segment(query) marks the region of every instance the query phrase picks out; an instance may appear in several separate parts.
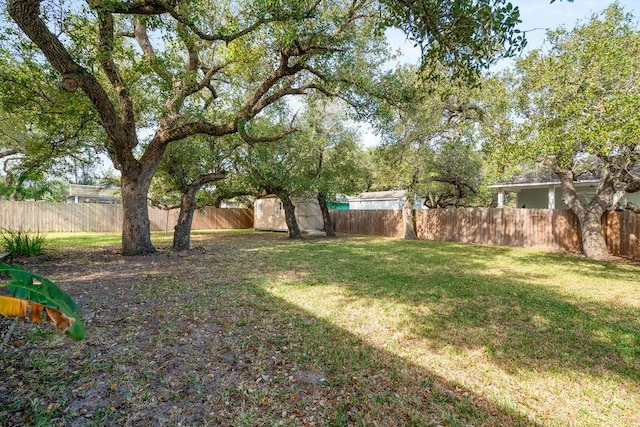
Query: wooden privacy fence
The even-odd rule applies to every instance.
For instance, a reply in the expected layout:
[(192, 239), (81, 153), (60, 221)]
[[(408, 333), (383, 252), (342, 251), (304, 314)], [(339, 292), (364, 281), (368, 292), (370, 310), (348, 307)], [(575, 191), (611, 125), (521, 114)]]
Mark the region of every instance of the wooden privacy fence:
[[(527, 247), (535, 247), (562, 251), (581, 252), (582, 246), (578, 218), (569, 210), (527, 209), (459, 208), (461, 209), (433, 209), (416, 211), (418, 239), (426, 240), (449, 241)], [(354, 210), (352, 211), (332, 211), (331, 215), (337, 232), (376, 235), (399, 238), (404, 236), (401, 211), (383, 210)], [(603, 225), (609, 251), (614, 255), (640, 258), (640, 215), (627, 211), (621, 212), (609, 212), (603, 216)]]
[[(0, 206), (0, 228), (17, 231), (21, 229), (26, 230), (44, 232), (122, 232), (122, 222), (123, 218), (122, 205), (112, 204), (90, 204), (1, 201)], [(218, 229), (236, 229), (253, 227), (253, 211), (249, 209), (219, 209), (208, 207), (202, 212), (196, 210), (191, 230)], [(168, 211), (149, 207), (149, 214), (151, 231), (161, 231), (172, 232), (178, 217), (178, 210), (172, 210)]]
[(611, 254), (621, 256), (630, 256), (634, 258), (640, 259), (640, 215), (629, 211), (624, 211), (620, 212), (608, 212), (603, 218), (603, 223), (608, 249)]
[(375, 235), (400, 238), (404, 235), (403, 231), (402, 214), (400, 210), (331, 210), (330, 213), (334, 226), (335, 231), (351, 234)]

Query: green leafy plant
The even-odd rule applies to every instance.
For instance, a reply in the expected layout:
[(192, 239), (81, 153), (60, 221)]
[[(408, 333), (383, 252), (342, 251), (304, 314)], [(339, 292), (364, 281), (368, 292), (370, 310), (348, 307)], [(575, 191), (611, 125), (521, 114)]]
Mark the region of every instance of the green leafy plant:
[(40, 233), (35, 233), (21, 229), (17, 231), (3, 230), (0, 234), (0, 239), (6, 251), (10, 253), (13, 257), (26, 256), (34, 257), (42, 254), (45, 246), (46, 236)]
[(6, 316), (28, 318), (33, 322), (39, 322), (48, 319), (55, 328), (77, 340), (82, 340), (85, 335), (85, 329), (78, 312), (78, 307), (71, 297), (62, 290), (57, 284), (46, 278), (27, 271), (19, 265), (10, 265), (2, 263), (0, 267), (0, 275), (11, 280), (7, 283), (0, 284), (8, 288), (9, 296), (0, 295), (0, 314)]

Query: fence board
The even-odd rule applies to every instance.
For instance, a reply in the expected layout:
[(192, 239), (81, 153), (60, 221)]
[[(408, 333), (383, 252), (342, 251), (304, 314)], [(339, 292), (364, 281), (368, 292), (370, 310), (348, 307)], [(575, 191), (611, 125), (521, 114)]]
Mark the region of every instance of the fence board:
[(640, 215), (634, 213), (630, 211), (623, 211), (621, 212), (607, 212), (603, 217), (603, 226), (608, 249), (611, 254), (621, 256), (630, 256), (636, 258), (640, 258)]
[[(576, 215), (569, 210), (472, 208), (474, 209), (437, 209), (416, 211), (416, 221), (418, 238), (423, 240), (452, 241), (526, 247), (537, 247), (555, 251), (582, 252), (582, 244), (579, 221)], [(353, 211), (330, 211), (337, 232), (360, 234), (372, 234), (398, 238), (403, 236), (401, 211), (351, 210)], [(629, 211), (609, 212), (603, 216), (603, 227), (608, 248), (612, 255), (640, 258), (640, 215)]]
[[(20, 229), (41, 232), (121, 232), (123, 218), (122, 205), (114, 204), (89, 204), (0, 201), (0, 228), (16, 231)], [(195, 211), (192, 230), (251, 228), (253, 224), (253, 211), (249, 209), (220, 209), (209, 207), (201, 211)], [(151, 231), (159, 231), (172, 232), (177, 222), (178, 210), (168, 211), (149, 207), (149, 217)]]

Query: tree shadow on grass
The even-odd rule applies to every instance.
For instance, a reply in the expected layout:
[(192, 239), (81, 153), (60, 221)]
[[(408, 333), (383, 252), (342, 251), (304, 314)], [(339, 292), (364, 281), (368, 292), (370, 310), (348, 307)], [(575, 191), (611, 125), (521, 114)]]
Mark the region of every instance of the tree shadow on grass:
[[(536, 283), (540, 279), (549, 279), (549, 274), (534, 267), (550, 262), (559, 270), (585, 277), (598, 276), (635, 283), (637, 273), (612, 264), (606, 264), (554, 254), (531, 253), (503, 247), (386, 240), (375, 243), (365, 240), (360, 244), (292, 248), (298, 261), (319, 256), (330, 267), (305, 280), (308, 284), (343, 283), (348, 295), (359, 300), (380, 299), (398, 302), (409, 308), (411, 319), (406, 325), (416, 337), (428, 339), (437, 348), (448, 346), (464, 349), (484, 349), (493, 360), (511, 373), (524, 367), (539, 371), (582, 372), (601, 375), (603, 371), (625, 377), (640, 385), (640, 307), (619, 307), (589, 300), (578, 301), (560, 293), (552, 287)], [(520, 263), (526, 269), (520, 277), (514, 276), (512, 264), (508, 272), (496, 266), (495, 259), (513, 252), (518, 256), (504, 259)]]
[[(39, 270), (59, 282), (80, 303), (87, 323), (87, 338), (79, 344), (29, 325), (20, 325), (15, 337), (23, 342), (0, 356), (0, 425), (60, 424), (74, 425), (307, 425), (313, 423), (317, 425), (535, 425), (534, 421), (389, 352), (373, 347), (357, 337), (267, 293), (248, 278), (252, 269), (234, 265), (232, 253), (217, 254), (212, 248), (208, 255), (178, 259), (152, 257), (122, 260), (118, 258), (88, 262), (82, 258), (38, 266)], [(238, 269), (234, 281), (220, 271)]]

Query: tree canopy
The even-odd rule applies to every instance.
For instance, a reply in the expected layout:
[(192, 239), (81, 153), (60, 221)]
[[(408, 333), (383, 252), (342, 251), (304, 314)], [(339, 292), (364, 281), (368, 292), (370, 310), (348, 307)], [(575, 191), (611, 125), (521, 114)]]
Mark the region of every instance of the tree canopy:
[(527, 44), (524, 35), (516, 26), (521, 22), (519, 9), (506, 0), (429, 0), (416, 2), (409, 0), (381, 0), (390, 12), (389, 21), (392, 25), (402, 29), (415, 44), (421, 48), (422, 56), (422, 69), (432, 77), (439, 77), (438, 66), (444, 66), (455, 77), (474, 82), (482, 70), (486, 69), (501, 57), (509, 57), (520, 51)]
[(99, 153), (103, 150), (103, 134), (95, 122), (95, 113), (84, 97), (65, 95), (59, 91), (55, 74), (51, 68), (37, 60), (37, 51), (26, 50), (5, 39), (0, 41), (0, 161), (2, 165), (2, 196), (14, 199), (66, 199), (63, 189), (54, 180), (67, 180), (78, 183), (96, 178), (97, 165), (100, 161)]
[(477, 192), (481, 179), (482, 158), (477, 149), (474, 128), (483, 116), (483, 110), (477, 99), (478, 91), (464, 87), (461, 81), (452, 85), (450, 81), (424, 81), (410, 68), (397, 72), (397, 78), (404, 82), (399, 85), (405, 92), (403, 103), (388, 104), (377, 118), (377, 125), (384, 143), (374, 151), (375, 178), (372, 187), (377, 190), (405, 189), (422, 198), (429, 207), (465, 206), (472, 203), (472, 196)]

